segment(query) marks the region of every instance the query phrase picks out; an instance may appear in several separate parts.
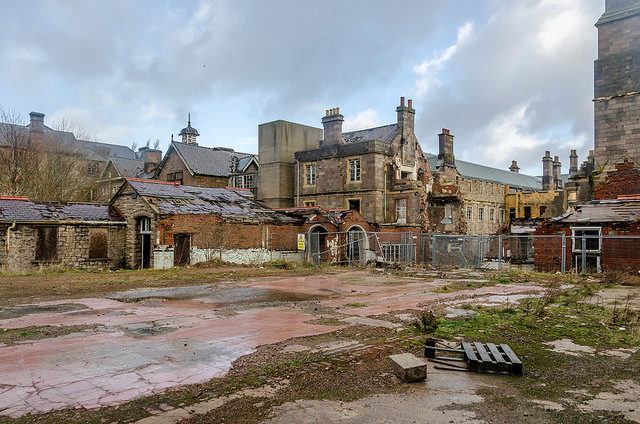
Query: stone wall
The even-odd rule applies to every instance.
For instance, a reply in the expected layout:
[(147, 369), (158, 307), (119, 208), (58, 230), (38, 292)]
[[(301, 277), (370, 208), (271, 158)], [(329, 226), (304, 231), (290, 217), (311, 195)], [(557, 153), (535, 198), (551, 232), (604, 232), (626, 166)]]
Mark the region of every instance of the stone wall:
[[(74, 269), (112, 269), (121, 267), (124, 260), (124, 254), (123, 243), (125, 230), (124, 225), (117, 225), (105, 226), (84, 224), (62, 225), (56, 225), (58, 237), (57, 242), (57, 259), (50, 261), (36, 261), (36, 242), (37, 226), (30, 224), (19, 224), (10, 231), (9, 251), (7, 256), (7, 226), (0, 227), (0, 242), (2, 246), (2, 252), (0, 256), (0, 269), (6, 272), (29, 272), (53, 266), (61, 266)], [(93, 259), (89, 258), (89, 232), (96, 227), (107, 231), (108, 249), (108, 257)]]

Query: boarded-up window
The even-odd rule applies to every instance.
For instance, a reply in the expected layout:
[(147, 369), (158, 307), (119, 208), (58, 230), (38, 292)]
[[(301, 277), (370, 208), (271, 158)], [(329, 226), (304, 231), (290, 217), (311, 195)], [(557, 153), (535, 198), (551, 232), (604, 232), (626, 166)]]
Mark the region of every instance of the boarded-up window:
[(35, 259), (41, 261), (52, 261), (57, 259), (57, 251), (58, 231), (58, 227), (40, 227), (36, 229), (36, 248)]
[(107, 229), (101, 228), (91, 228), (89, 234), (89, 259), (97, 259), (108, 258), (108, 238)]

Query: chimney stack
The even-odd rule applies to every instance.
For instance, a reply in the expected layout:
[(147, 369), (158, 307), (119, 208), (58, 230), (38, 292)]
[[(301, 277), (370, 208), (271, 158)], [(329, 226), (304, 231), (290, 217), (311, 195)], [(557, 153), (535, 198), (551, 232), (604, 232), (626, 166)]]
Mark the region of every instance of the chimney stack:
[(454, 168), (456, 167), (455, 160), (453, 144), (453, 140), (454, 136), (450, 134), (449, 130), (443, 127), (441, 135), (439, 133), (439, 152), (438, 157), (439, 169), (444, 169), (445, 165)]
[(557, 190), (562, 188), (561, 164), (561, 163), (558, 156), (554, 156), (553, 167), (553, 188)]
[(512, 160), (512, 163), (510, 167), (509, 168), (510, 172), (517, 173), (519, 173), (519, 169), (520, 169), (517, 164), (517, 162), (516, 160)]
[(400, 97), (400, 106), (396, 107), (397, 117), (397, 123), (399, 130), (400, 128), (402, 138), (406, 139), (414, 134), (415, 111), (412, 107), (412, 101), (410, 98), (408, 101), (407, 106), (405, 106), (405, 97)]
[(570, 157), (570, 164), (569, 173), (570, 177), (572, 177), (576, 175), (578, 170), (578, 156), (576, 150), (571, 150)]
[(30, 132), (37, 133), (43, 133), (44, 131), (44, 116), (46, 116), (42, 113), (36, 112), (32, 112), (29, 114), (30, 118)]
[(550, 151), (545, 151), (545, 155), (542, 159), (543, 165), (543, 169), (542, 186), (543, 190), (551, 190), (553, 187), (553, 175), (552, 173), (553, 159), (551, 158)]
[(153, 172), (157, 168), (160, 163), (162, 159), (162, 152), (159, 150), (150, 148), (145, 146), (146, 147), (140, 147), (137, 154), (138, 158), (142, 159), (144, 163), (144, 173), (149, 173)]
[(342, 124), (345, 118), (340, 114), (339, 107), (326, 110), (326, 116), (322, 118), (322, 122), (324, 129), (324, 138), (322, 146), (336, 145), (342, 143)]

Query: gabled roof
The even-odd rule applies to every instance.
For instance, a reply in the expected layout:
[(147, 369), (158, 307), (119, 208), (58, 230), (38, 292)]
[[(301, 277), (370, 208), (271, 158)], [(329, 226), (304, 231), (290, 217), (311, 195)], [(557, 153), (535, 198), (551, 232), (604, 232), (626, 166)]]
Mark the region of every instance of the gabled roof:
[[(456, 167), (461, 176), (465, 178), (480, 180), (502, 184), (508, 184), (513, 188), (528, 189), (537, 191), (542, 190), (542, 185), (540, 180), (536, 177), (500, 169), (455, 159)], [(438, 164), (438, 159), (437, 155), (426, 153), (425, 155), (432, 171), (436, 171)]]
[(342, 135), (345, 142), (359, 142), (375, 140), (387, 142), (391, 142), (398, 129), (398, 124), (391, 124), (389, 125), (343, 133)]
[(640, 199), (636, 200), (604, 200), (594, 201), (580, 206), (574, 211), (552, 219), (552, 220), (561, 223), (579, 224), (614, 223), (632, 222), (640, 220)]
[(125, 158), (113, 157), (109, 159), (109, 162), (113, 164), (114, 168), (118, 171), (119, 175), (123, 177), (138, 177), (144, 173), (144, 168), (145, 162), (141, 159), (131, 159)]
[(238, 172), (245, 172), (249, 165), (253, 162), (259, 167), (259, 163), (254, 155), (250, 155), (239, 159), (237, 169), (238, 167)]
[(127, 179), (126, 182), (160, 214), (213, 214), (244, 221), (262, 221), (294, 222), (292, 218), (268, 208), (260, 203), (240, 194), (237, 189), (227, 188), (212, 188), (189, 186), (184, 186), (177, 184), (151, 180)]
[(50, 202), (35, 202), (23, 197), (0, 196), (0, 221), (32, 221), (53, 222), (76, 221), (90, 221), (100, 223), (125, 222), (123, 217), (110, 205), (102, 204), (80, 203)]
[(195, 145), (178, 142), (172, 142), (170, 147), (158, 168), (158, 172), (163, 168), (169, 155), (171, 150), (175, 150), (184, 163), (188, 170), (193, 174), (212, 176), (229, 177), (232, 173), (232, 158), (242, 159), (255, 156), (247, 153), (235, 152), (229, 149), (204, 147)]

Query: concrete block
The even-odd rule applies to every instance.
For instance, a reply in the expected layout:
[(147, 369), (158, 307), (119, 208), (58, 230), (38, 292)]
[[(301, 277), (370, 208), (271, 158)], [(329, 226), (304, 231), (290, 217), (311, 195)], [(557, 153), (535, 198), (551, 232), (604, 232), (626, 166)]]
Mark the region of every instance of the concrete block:
[(395, 375), (405, 382), (416, 382), (424, 380), (426, 378), (427, 366), (426, 362), (423, 360), (410, 353), (403, 354), (393, 355), (389, 357), (392, 363), (392, 367)]

